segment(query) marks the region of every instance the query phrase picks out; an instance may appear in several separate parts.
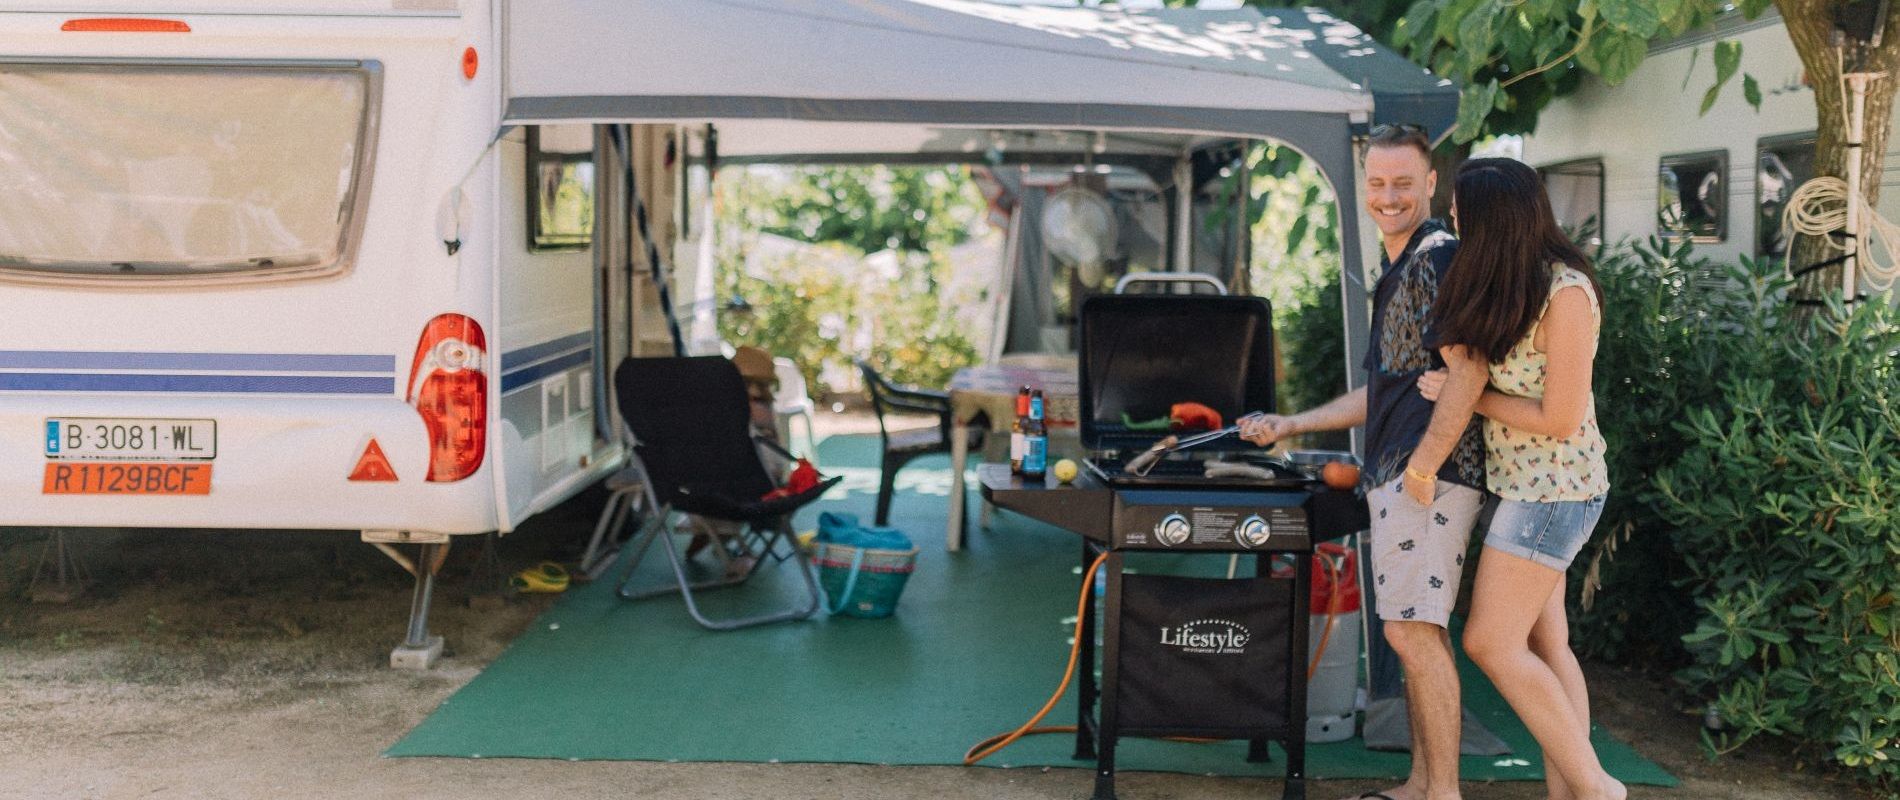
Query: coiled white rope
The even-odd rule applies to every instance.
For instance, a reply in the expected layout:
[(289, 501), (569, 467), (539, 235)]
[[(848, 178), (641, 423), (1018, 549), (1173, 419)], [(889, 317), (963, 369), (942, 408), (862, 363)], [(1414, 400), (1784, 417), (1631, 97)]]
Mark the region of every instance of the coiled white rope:
[[(1854, 246), (1852, 238), (1837, 240), (1829, 235), (1846, 228), (1848, 193), (1846, 182), (1839, 178), (1823, 176), (1804, 182), (1790, 197), (1783, 216), (1783, 240), (1789, 240), (1788, 231), (1822, 238), (1826, 250), (1832, 253), (1846, 253)], [(1854, 196), (1851, 201), (1857, 204), (1858, 218), (1869, 233), (1860, 237), (1873, 243), (1856, 255), (1856, 269), (1860, 283), (1875, 292), (1885, 292), (1893, 288), (1900, 274), (1900, 226), (1879, 215), (1863, 196)], [(1873, 244), (1877, 244), (1882, 258), (1877, 258)]]

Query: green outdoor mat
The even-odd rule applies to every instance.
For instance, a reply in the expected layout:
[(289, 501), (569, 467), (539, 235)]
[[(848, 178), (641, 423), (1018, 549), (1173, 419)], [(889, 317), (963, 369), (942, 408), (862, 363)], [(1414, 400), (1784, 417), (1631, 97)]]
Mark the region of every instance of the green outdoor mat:
[[(1015, 728), (1044, 703), (1063, 674), (1079, 586), (1080, 540), (1069, 533), (1001, 512), (992, 531), (973, 531), (967, 549), (953, 555), (944, 551), (943, 526), (950, 475), (946, 458), (920, 459), (902, 472), (892, 522), (918, 542), (922, 553), (894, 617), (873, 620), (817, 615), (809, 620), (728, 632), (705, 631), (689, 619), (677, 595), (624, 603), (614, 593), (618, 571), (566, 594), (502, 655), (385, 754), (392, 756), (516, 757), (671, 761), (819, 762), (954, 765), (974, 742)], [(1279, 777), (1284, 763), (1248, 764), (1243, 743), (1197, 744), (1128, 739), (1117, 749), (1120, 769)], [(1464, 758), (1462, 773), (1467, 780), (1538, 780), (1542, 764), (1533, 740), (1489, 684), (1465, 663), (1467, 706), (1517, 751), (1505, 758)], [(869, 523), (877, 481), (876, 437), (828, 438), (820, 449), (824, 471), (847, 479), (799, 519), (801, 529), (811, 528), (819, 510), (850, 511)], [(1407, 754), (1369, 752), (1356, 740), (1308, 747), (1307, 772), (1313, 778), (1399, 778), (1410, 768)], [(708, 615), (741, 613), (790, 598), (800, 583), (778, 564), (744, 587), (700, 595)], [(991, 766), (1090, 766), (1072, 759), (1072, 735), (1027, 737), (982, 763)], [(1594, 739), (1607, 768), (1625, 782), (1673, 786), (1676, 779), (1599, 730)], [(671, 580), (657, 550), (639, 569), (645, 581)], [(1073, 688), (1043, 725), (1074, 724)], [(1196, 569), (1225, 570), (1225, 557), (1199, 556)]]

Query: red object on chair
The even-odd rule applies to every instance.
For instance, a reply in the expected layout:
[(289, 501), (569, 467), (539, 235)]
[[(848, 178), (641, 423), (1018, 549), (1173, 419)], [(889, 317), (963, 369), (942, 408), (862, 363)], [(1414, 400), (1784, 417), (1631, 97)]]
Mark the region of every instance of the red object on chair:
[(1223, 427), (1221, 415), (1213, 409), (1200, 403), (1188, 402), (1174, 404), (1171, 408), (1172, 427), (1176, 430), (1215, 430)]
[(768, 500), (797, 495), (810, 490), (819, 484), (821, 477), (814, 465), (804, 458), (799, 458), (785, 485), (763, 495), (762, 499)]

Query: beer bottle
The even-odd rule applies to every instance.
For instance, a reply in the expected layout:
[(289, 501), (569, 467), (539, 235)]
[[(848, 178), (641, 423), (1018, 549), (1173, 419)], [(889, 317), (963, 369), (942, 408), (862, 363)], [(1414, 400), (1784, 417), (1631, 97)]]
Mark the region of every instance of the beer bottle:
[(1009, 455), (1012, 474), (1021, 474), (1030, 407), (1031, 388), (1026, 385), (1020, 388), (1015, 403), (1015, 417), (1012, 423)]
[(1035, 390), (1030, 397), (1028, 421), (1024, 437), (1025, 442), (1022, 463), (1022, 476), (1027, 479), (1042, 479), (1047, 469), (1047, 434), (1045, 418), (1044, 396), (1041, 390)]

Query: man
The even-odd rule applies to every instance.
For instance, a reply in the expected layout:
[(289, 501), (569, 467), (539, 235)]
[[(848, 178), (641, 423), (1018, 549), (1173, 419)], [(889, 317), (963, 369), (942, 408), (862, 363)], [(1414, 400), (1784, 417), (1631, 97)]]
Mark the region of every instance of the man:
[(1271, 415), (1243, 426), (1242, 437), (1263, 446), (1296, 434), (1366, 425), (1366, 466), (1362, 479), (1372, 517), (1371, 562), (1378, 616), (1384, 623), (1384, 635), (1403, 666), (1414, 761), (1408, 782), (1394, 789), (1362, 795), (1375, 800), (1456, 800), (1461, 715), (1460, 688), (1446, 625), (1457, 595), (1467, 543), (1482, 503), (1482, 429), (1476, 422), (1467, 427), (1438, 477), (1437, 497), (1428, 506), (1404, 494), (1401, 479), (1407, 462), (1430, 423), (1433, 407), (1415, 388), (1420, 374), (1443, 366), (1429, 322), (1438, 284), (1450, 265), (1457, 243), (1448, 230), (1427, 216), (1436, 181), (1427, 136), (1416, 126), (1379, 126), (1372, 131), (1364, 157), (1365, 207), (1382, 235), (1382, 271), (1374, 290), (1370, 346), (1364, 362), (1368, 383), (1319, 407), (1290, 416)]

